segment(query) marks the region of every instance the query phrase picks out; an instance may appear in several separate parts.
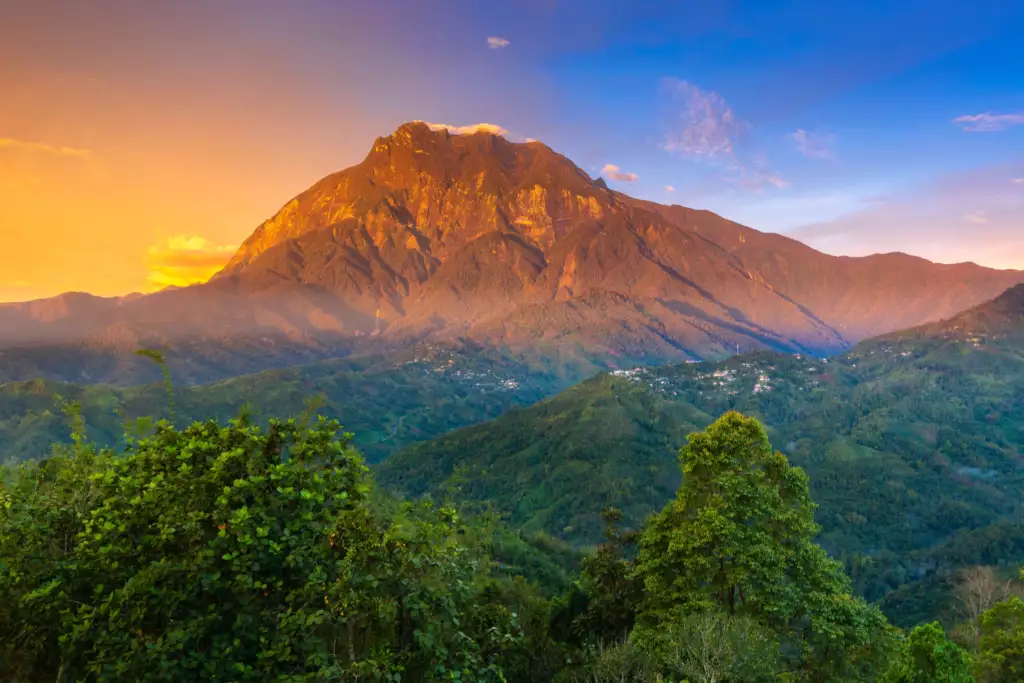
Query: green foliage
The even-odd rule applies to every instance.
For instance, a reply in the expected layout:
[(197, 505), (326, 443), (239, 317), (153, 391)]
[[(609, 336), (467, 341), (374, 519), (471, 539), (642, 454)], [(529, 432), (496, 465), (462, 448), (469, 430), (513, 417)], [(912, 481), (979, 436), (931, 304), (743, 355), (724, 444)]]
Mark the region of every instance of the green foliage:
[(580, 582), (558, 602), (553, 618), (556, 629), (562, 638), (578, 644), (584, 643), (600, 646), (623, 642), (633, 628), (637, 611), (643, 596), (641, 583), (633, 576), (632, 562), (627, 559), (626, 554), (634, 543), (636, 535), (632, 533), (622, 533), (616, 526), (621, 516), (620, 510), (608, 509), (603, 514), (606, 524), (606, 539), (593, 554), (583, 560)]
[(975, 670), (977, 680), (981, 683), (1010, 683), (1024, 680), (1024, 601), (1013, 595), (1008, 599), (995, 605), (981, 616), (980, 624), (981, 634)]
[(180, 428), (194, 419), (232, 419), (247, 405), (253, 421), (264, 425), (271, 417), (282, 414), (299, 415), (313, 407), (316, 412), (338, 420), (357, 433), (355, 444), (370, 462), (379, 461), (398, 448), (503, 414), (512, 407), (530, 404), (558, 392), (594, 372), (597, 367), (581, 360), (552, 365), (548, 360), (468, 347), (434, 347), (370, 356), (358, 356), (245, 375), (202, 386), (170, 386), (170, 372), (185, 376), (192, 370), (152, 349), (139, 353), (158, 367), (164, 381), (142, 386), (75, 385), (46, 380), (0, 383), (0, 463), (44, 457), (53, 443), (68, 442), (68, 424), (55, 407), (55, 393), (80, 403), (89, 428), (88, 438), (98, 444), (119, 448), (126, 421), (149, 416), (163, 416)]
[(887, 637), (885, 620), (876, 609), (851, 596), (849, 581), (838, 564), (812, 541), (817, 532), (805, 473), (789, 465), (781, 453), (773, 452), (764, 429), (756, 420), (729, 412), (703, 432), (692, 434), (679, 455), (684, 479), (675, 500), (650, 519), (642, 535), (634, 572), (644, 583), (644, 599), (640, 620), (652, 628), (669, 622), (677, 616), (721, 611), (730, 616), (747, 617), (781, 637), (791, 666), (811, 681), (823, 675), (844, 675), (875, 666)]
[(402, 507), (392, 519), (378, 519), (369, 505), (365, 465), (335, 423), (323, 420), (305, 430), (293, 422), (272, 421), (266, 431), (239, 420), (223, 427), (214, 422), (196, 423), (181, 432), (162, 422), (152, 437), (132, 442), (123, 458), (82, 443), (71, 451), (21, 468), (3, 490), (0, 543), (0, 678), (5, 681), (68, 680), (125, 681), (151, 680), (318, 681), (357, 676), (391, 680), (502, 680), (500, 657), (519, 646), (523, 634), (516, 612), (500, 602), (478, 600), (490, 580), (486, 559), (460, 542), (462, 524), (453, 508)]
[(974, 679), (971, 673), (971, 659), (967, 652), (948, 639), (941, 626), (936, 622), (919, 626), (912, 630), (903, 643), (898, 657), (885, 677), (885, 683), (973, 683)]
[(674, 457), (687, 436), (732, 409), (759, 419), (791, 462), (807, 472), (822, 531), (817, 541), (848, 569), (856, 593), (876, 603), (900, 626), (941, 618), (948, 625), (953, 618), (948, 584), (961, 568), (978, 565), (1017, 566), (1024, 560), (1024, 526), (1021, 522), (1024, 476), (1016, 462), (1024, 443), (1024, 375), (1024, 334), (1020, 330), (991, 330), (981, 342), (965, 340), (965, 331), (916, 332), (865, 342), (844, 356), (826, 359), (766, 353), (745, 354), (719, 363), (683, 364), (597, 376), (547, 400), (395, 453), (377, 468), (378, 480), (406, 496), (436, 495), (459, 466), (472, 477), (461, 489), (462, 500), (488, 500), (518, 527), (551, 534), (583, 547), (599, 542), (602, 529), (600, 511), (610, 506), (623, 510), (623, 526), (635, 528), (672, 498), (682, 479)]

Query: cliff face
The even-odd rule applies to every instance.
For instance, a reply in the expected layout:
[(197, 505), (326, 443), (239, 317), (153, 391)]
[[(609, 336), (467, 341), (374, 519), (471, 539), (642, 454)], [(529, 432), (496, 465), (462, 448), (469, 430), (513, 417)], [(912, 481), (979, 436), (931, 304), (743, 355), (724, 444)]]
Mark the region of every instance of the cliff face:
[(866, 337), (945, 318), (991, 298), (1024, 279), (1024, 273), (986, 269), (970, 264), (943, 266), (901, 254), (848, 258), (827, 256), (793, 240), (743, 227), (709, 212), (642, 201), (617, 193), (541, 143), (518, 144), (487, 132), (459, 135), (411, 122), (375, 142), (363, 162), (320, 180), (256, 229), (221, 272), (208, 284), (122, 300), (67, 297), (50, 303), (0, 306), (0, 345), (77, 342), (110, 349), (144, 344), (258, 346), (272, 357), (275, 348), (320, 348), (326, 355), (343, 340), (381, 332), (381, 342), (402, 344), (411, 340), (464, 338), (510, 346), (576, 349), (653, 360), (702, 358), (758, 348), (831, 353)]

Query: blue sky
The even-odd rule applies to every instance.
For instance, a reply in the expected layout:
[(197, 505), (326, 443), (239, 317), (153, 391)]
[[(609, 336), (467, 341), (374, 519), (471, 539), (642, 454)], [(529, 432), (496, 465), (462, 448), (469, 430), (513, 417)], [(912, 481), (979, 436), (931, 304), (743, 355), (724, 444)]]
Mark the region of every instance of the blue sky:
[(0, 301), (80, 288), (112, 294), (145, 285), (148, 253), (174, 261), (172, 245), (208, 245), (210, 253), (194, 255), (208, 268), (290, 198), (326, 174), (360, 161), (376, 138), (414, 119), (457, 125), (489, 122), (508, 130), (512, 139), (538, 138), (597, 176), (603, 168), (613, 187), (636, 196), (712, 210), (758, 229), (783, 232), (831, 253), (856, 254), (899, 250), (946, 262), (969, 261), (1024, 269), (1024, 4), (1019, 0), (760, 1), (696, 0), (331, 0), (222, 2), (218, 0), (107, 0), (102, 3), (38, 0), (0, 8), (0, 81), (5, 84), (0, 116), (0, 224), (12, 257), (0, 260)]

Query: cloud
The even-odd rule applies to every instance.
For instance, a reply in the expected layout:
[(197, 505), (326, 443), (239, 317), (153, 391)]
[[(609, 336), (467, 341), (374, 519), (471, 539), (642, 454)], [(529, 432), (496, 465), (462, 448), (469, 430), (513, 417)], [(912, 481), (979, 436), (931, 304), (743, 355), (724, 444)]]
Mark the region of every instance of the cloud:
[(422, 122), (432, 130), (436, 131), (441, 130), (445, 130), (454, 135), (469, 135), (479, 133), (485, 133), (494, 135), (505, 136), (509, 134), (508, 130), (496, 124), (486, 123), (480, 123), (463, 126), (457, 126), (449, 124), (442, 124), (426, 122)]
[(673, 186), (669, 185), (665, 185), (664, 188), (667, 193), (674, 193), (676, 190)]
[(771, 170), (765, 156), (749, 150), (745, 140), (752, 130), (752, 126), (737, 116), (720, 95), (712, 91), (702, 89), (687, 81), (667, 77), (661, 81), (661, 90), (669, 98), (672, 108), (672, 119), (662, 144), (664, 150), (721, 168), (726, 172), (721, 180), (759, 193), (765, 186), (788, 187), (788, 183)]
[(496, 36), (491, 36), (487, 38), (487, 43), (490, 49), (501, 49), (506, 47), (510, 45), (510, 42), (506, 39), (502, 37)]
[(786, 136), (793, 141), (797, 150), (806, 157), (825, 160), (830, 160), (834, 159), (834, 153), (832, 147), (834, 140), (834, 136), (810, 132), (803, 129), (798, 129)]
[(1014, 178), (1011, 182), (1014, 184), (1024, 184), (1024, 177), (1020, 177), (1022, 178)]
[(93, 154), (91, 150), (44, 143), (20, 140), (9, 138), (0, 138), (0, 149), (5, 149), (31, 153), (36, 153), (66, 157), (72, 157), (82, 159), (88, 159), (92, 158)]
[(992, 132), (1004, 130), (1016, 125), (1024, 125), (1024, 111), (1006, 114), (999, 114), (985, 113), (961, 116), (953, 119), (953, 123), (961, 124), (964, 131), (969, 132)]
[(747, 188), (756, 191), (760, 191), (766, 185), (770, 185), (782, 189), (790, 187), (789, 182), (777, 175), (755, 171), (748, 173), (737, 182)]
[(152, 289), (160, 289), (171, 286), (185, 286), (208, 280), (227, 263), (236, 250), (236, 246), (214, 244), (201, 236), (175, 236), (169, 238), (162, 243), (151, 246), (147, 252), (148, 283)]
[(638, 180), (637, 174), (633, 173), (622, 172), (618, 166), (608, 163), (601, 170), (601, 174), (608, 177), (609, 179), (621, 182), (634, 182)]
[(664, 79), (662, 87), (674, 101), (682, 105), (675, 128), (665, 138), (663, 146), (666, 150), (679, 153), (686, 156), (712, 159), (720, 157), (734, 157), (735, 148), (741, 134), (749, 125), (739, 120), (718, 93), (702, 90), (689, 82), (677, 79)]
[(985, 212), (981, 210), (976, 210), (964, 215), (964, 220), (970, 223), (979, 225), (988, 223), (988, 220), (985, 215)]

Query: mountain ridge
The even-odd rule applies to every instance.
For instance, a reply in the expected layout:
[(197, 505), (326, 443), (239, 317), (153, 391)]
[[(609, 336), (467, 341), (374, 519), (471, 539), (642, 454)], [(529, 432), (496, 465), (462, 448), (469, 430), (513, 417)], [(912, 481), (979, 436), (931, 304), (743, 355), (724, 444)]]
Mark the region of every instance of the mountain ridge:
[(361, 163), (325, 177), (292, 199), (254, 231), (222, 270), (207, 283), (120, 300), (80, 299), (41, 318), (24, 305), (0, 306), (0, 380), (50, 374), (41, 351), (25, 352), (26, 345), (55, 347), (54, 354), (103, 353), (124, 356), (136, 346), (166, 346), (194, 351), (205, 343), (256, 351), (241, 354), (249, 371), (264, 363), (283, 365), (295, 359), (342, 356), (353, 348), (466, 338), (494, 345), (524, 348), (559, 345), (584, 353), (620, 355), (628, 361), (658, 362), (713, 358), (758, 348), (825, 354), (841, 351), (860, 339), (946, 317), (990, 298), (1024, 278), (1024, 272), (992, 270), (978, 266), (933, 264), (913, 256), (834, 257), (789, 238), (748, 228), (707, 211), (640, 200), (612, 190), (542, 143), (515, 143), (492, 133), (455, 134), (414, 121), (377, 140)]

